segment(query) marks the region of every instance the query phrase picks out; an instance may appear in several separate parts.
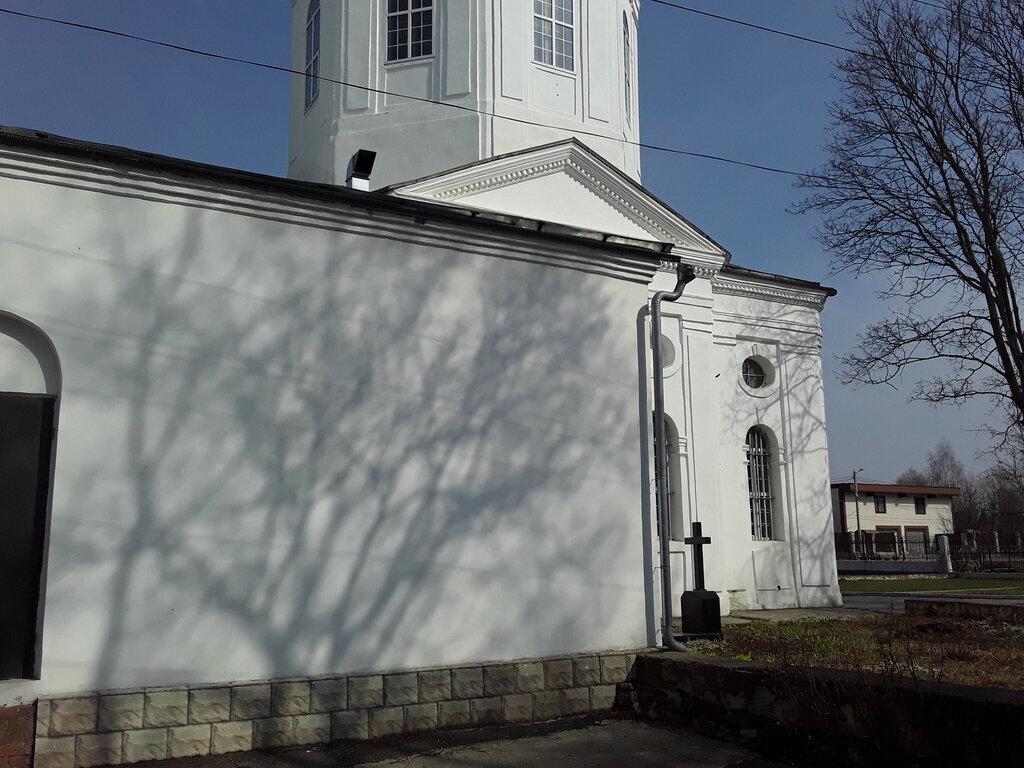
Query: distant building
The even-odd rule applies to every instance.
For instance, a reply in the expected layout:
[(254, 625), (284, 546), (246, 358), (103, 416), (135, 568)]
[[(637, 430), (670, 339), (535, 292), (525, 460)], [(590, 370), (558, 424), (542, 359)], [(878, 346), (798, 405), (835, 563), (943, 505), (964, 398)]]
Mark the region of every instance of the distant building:
[(957, 487), (920, 486), (858, 483), (856, 495), (853, 482), (831, 483), (834, 532), (839, 533), (854, 533), (858, 530), (875, 533), (893, 533), (898, 544), (932, 543), (936, 534), (952, 532), (952, 498), (961, 494)]

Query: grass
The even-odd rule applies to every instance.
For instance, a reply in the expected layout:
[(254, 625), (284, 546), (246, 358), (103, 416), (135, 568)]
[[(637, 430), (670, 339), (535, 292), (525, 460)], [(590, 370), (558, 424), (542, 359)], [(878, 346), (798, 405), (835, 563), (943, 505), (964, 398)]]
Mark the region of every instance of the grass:
[(693, 652), (722, 657), (804, 666), (879, 673), (917, 679), (1024, 691), (1024, 627), (987, 621), (963, 621), (894, 615), (857, 618), (801, 621), (789, 623), (758, 621), (743, 625), (725, 627), (724, 641), (696, 641), (689, 646)]
[(881, 579), (840, 579), (840, 590), (845, 593), (870, 592), (928, 592), (1020, 595), (1024, 594), (1024, 580), (972, 579), (954, 578), (941, 579), (931, 578)]

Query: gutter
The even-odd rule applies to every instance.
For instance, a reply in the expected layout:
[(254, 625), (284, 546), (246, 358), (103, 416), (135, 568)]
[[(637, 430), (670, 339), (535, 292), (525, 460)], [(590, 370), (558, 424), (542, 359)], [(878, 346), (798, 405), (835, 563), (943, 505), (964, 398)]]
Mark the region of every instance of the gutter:
[(676, 301), (682, 294), (685, 286), (696, 277), (694, 268), (679, 261), (677, 268), (677, 282), (672, 292), (662, 291), (655, 293), (650, 302), (652, 323), (651, 341), (654, 376), (655, 483), (656, 488), (662, 593), (662, 643), (667, 650), (687, 652), (687, 646), (675, 639), (672, 628), (672, 592), (669, 537), (670, 512), (669, 507), (669, 486), (668, 447), (666, 443), (664, 395), (664, 377), (661, 352), (661, 301)]

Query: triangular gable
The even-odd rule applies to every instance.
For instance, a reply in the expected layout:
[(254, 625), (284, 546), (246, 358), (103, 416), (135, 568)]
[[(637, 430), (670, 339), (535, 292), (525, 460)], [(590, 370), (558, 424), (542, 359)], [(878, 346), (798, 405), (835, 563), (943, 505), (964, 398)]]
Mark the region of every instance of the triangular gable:
[(555, 223), (620, 236), (672, 243), (677, 248), (702, 255), (720, 265), (729, 259), (728, 253), (684, 218), (575, 138), (484, 160), (432, 176), (392, 186), (385, 192), (398, 196), (451, 204)]

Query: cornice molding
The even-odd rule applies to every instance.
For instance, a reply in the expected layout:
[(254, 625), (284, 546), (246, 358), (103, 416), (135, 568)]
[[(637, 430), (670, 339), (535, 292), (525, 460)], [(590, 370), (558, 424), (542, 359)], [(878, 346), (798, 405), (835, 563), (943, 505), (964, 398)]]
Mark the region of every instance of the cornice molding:
[(215, 211), (381, 239), (567, 268), (648, 285), (656, 272), (661, 256), (628, 253), (602, 247), (599, 242), (552, 242), (526, 235), (532, 230), (494, 229), (479, 224), (468, 214), (464, 225), (459, 221), (394, 211), (375, 205), (374, 193), (365, 193), (365, 204), (326, 200), (234, 184), (121, 165), (113, 161), (80, 160), (44, 152), (0, 147), (0, 178), (35, 183)]
[(722, 264), (727, 257), (724, 251), (694, 228), (673, 211), (635, 186), (623, 176), (610, 168), (592, 152), (576, 142), (564, 142), (553, 145), (485, 161), (419, 181), (395, 187), (392, 193), (401, 197), (427, 198), (443, 202), (457, 201), (478, 194), (554, 174), (563, 173), (603, 200), (624, 217), (651, 233), (653, 239), (667, 241)]
[(824, 307), (827, 296), (823, 290), (818, 291), (809, 289), (805, 290), (788, 286), (775, 285), (734, 278), (726, 277), (720, 274), (712, 281), (712, 291), (716, 294), (734, 296), (772, 301), (811, 308), (820, 312)]

